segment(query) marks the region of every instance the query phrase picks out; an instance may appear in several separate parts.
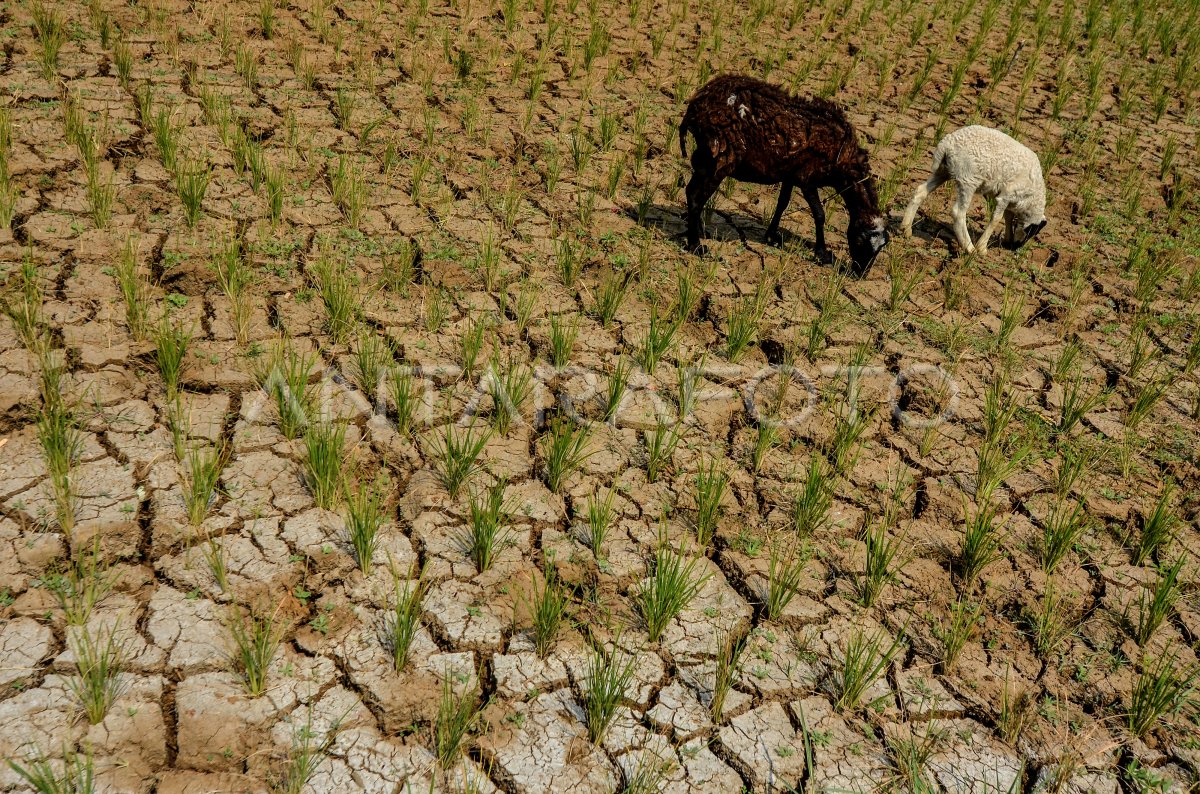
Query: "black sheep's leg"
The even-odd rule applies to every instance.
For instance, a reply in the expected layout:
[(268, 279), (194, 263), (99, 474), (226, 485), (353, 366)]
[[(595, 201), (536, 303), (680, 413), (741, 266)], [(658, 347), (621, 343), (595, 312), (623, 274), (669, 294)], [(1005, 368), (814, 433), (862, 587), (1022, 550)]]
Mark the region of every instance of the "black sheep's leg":
[(776, 208), (766, 232), (766, 241), (769, 245), (782, 246), (782, 238), (779, 232), (779, 225), (782, 217), (790, 201), (793, 185), (789, 182), (784, 182), (781, 187)]
[(833, 257), (826, 245), (824, 233), (825, 216), (818, 190), (813, 187), (802, 187), (801, 191), (809, 206), (812, 214), (815, 228), (815, 236), (814, 249), (818, 259), (822, 263), (827, 265), (833, 263)]
[(706, 170), (695, 169), (693, 175), (686, 188), (687, 208), (687, 248), (690, 253), (703, 254), (704, 250), (700, 243), (700, 239), (704, 235), (703, 220), (702, 216), (705, 205), (718, 188), (722, 180), (716, 175)]

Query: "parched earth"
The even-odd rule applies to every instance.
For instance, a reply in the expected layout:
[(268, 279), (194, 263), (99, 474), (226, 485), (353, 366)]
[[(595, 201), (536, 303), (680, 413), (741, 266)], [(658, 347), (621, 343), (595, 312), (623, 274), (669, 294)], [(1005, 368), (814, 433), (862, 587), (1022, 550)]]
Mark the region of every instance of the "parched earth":
[[(1200, 767), (1195, 716), (1200, 385), (1196, 68), (1200, 23), (1184, 4), (1108, 3), (695, 2), (385, 3), (315, 0), (298, 3), (7, 3), (0, 85), (12, 140), (0, 141), (13, 218), (0, 234), (5, 319), (0, 319), (0, 755), (28, 771), (41, 759), (93, 765), (96, 791), (180, 793), (286, 791), (768, 791), (1111, 792), (1196, 790)], [(942, 132), (973, 121), (1009, 129), (1043, 156), (1050, 224), (1033, 244), (968, 260), (953, 248), (946, 187), (927, 202), (914, 239), (894, 239), (864, 280), (813, 261), (808, 209), (793, 206), (782, 250), (762, 242), (775, 190), (732, 183), (712, 203), (707, 258), (682, 253), (684, 161), (675, 128), (687, 98), (709, 74), (749, 71), (844, 103), (871, 153), (884, 210), (897, 219)], [(319, 499), (304, 435), (288, 433), (270, 382), (280, 349), (297, 350), (311, 396), (301, 426), (345, 426), (340, 498)], [(639, 600), (663, 569), (676, 548), (698, 586), (653, 642)], [(587, 731), (597, 653), (631, 667), (611, 724), (595, 741)], [(495, 558), (483, 572), (467, 548), (473, 508), (499, 482), (507, 509)], [(119, 660), (107, 709), (91, 716), (81, 708), (81, 656), (111, 640)], [(380, 482), (385, 517), (369, 565), (351, 545), (346, 500)], [(374, 340), (411, 379), (417, 407), (407, 428), (391, 388), (376, 391), (359, 363)], [(254, 694), (233, 638), (252, 614), (276, 627), (262, 693)], [(397, 600), (420, 581), (419, 621), (404, 668), (397, 672), (387, 629)], [(66, 504), (45, 443), (51, 406), (67, 405), (72, 437)], [(566, 620), (539, 655), (529, 606), (547, 585), (566, 596)], [(504, 433), (493, 385), (510, 372), (528, 372), (528, 393)], [(441, 754), (447, 702), (479, 705), (459, 753)], [(554, 482), (551, 440), (566, 428), (586, 431), (579, 463)], [(487, 439), (453, 497), (445, 440)], [(187, 337), (176, 398), (160, 367), (168, 328)], [(219, 477), (194, 512), (198, 459), (221, 450)], [(982, 520), (995, 544), (968, 573), (963, 543)], [(611, 496), (612, 522), (600, 547), (589, 544), (589, 510)], [(828, 504), (804, 521), (794, 505), (823, 472)], [(712, 700), (730, 647), (744, 641), (719, 712)], [(844, 208), (829, 194), (830, 242), (844, 258)], [(803, 547), (786, 605), (771, 607), (785, 564)], [(858, 697), (844, 696), (865, 642), (874, 645)], [(5, 764), (0, 791), (31, 791), (28, 778)], [(626, 366), (629, 387), (606, 418), (605, 395)], [(248, 277), (240, 288), (222, 277), (229, 249)], [(716, 504), (703, 498), (715, 471), (727, 485)], [(47, 49), (56, 13), (63, 41), (52, 60)], [(143, 317), (121, 285), (142, 284)]]

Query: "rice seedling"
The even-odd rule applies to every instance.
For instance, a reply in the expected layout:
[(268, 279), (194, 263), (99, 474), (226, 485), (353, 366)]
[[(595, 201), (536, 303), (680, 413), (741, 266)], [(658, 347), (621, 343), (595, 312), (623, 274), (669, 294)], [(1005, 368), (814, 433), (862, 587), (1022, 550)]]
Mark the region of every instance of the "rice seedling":
[(391, 657), (393, 670), (398, 673), (402, 672), (407, 666), (412, 645), (420, 626), (422, 603), (426, 585), (422, 571), (415, 580), (405, 582), (402, 590), (400, 573), (392, 566), (393, 594), (384, 618), (383, 632), (386, 648)]
[(248, 339), (250, 316), (253, 307), (252, 298), (248, 291), (253, 282), (253, 273), (244, 258), (241, 238), (233, 234), (219, 242), (215, 247), (211, 263), (216, 274), (218, 283), (229, 301), (231, 321), (238, 344), (246, 344)]
[(1074, 630), (1076, 624), (1072, 607), (1058, 591), (1053, 579), (1047, 579), (1043, 595), (1038, 606), (1027, 612), (1026, 621), (1032, 633), (1035, 648), (1041, 658), (1048, 659), (1055, 653), (1066, 639)]
[(585, 425), (576, 427), (561, 417), (555, 417), (552, 421), (548, 432), (542, 439), (540, 444), (544, 463), (547, 485), (552, 492), (559, 493), (562, 486), (569, 477), (579, 470), (583, 461), (593, 453), (586, 449), (590, 436), (590, 427)]
[(200, 546), (202, 556), (207, 564), (215, 582), (222, 592), (229, 593), (228, 572), (225, 545), (210, 534), (205, 533), (204, 539)]
[(1171, 502), (1174, 496), (1175, 488), (1173, 484), (1166, 482), (1153, 509), (1142, 517), (1141, 530), (1134, 546), (1134, 563), (1139, 566), (1152, 557), (1163, 547), (1174, 539), (1179, 521), (1171, 506)]
[(774, 620), (781, 616), (798, 592), (803, 581), (807, 563), (810, 557), (810, 550), (804, 541), (786, 543), (779, 541), (771, 544), (768, 562), (768, 572), (765, 592), (760, 599), (765, 619)]
[(43, 301), (38, 266), (32, 259), (32, 249), (22, 262), (15, 278), (17, 284), (16, 297), (2, 296), (2, 307), (26, 349), (36, 354), (42, 349), (43, 331), (45, 320), (43, 313)]
[(676, 548), (672, 548), (664, 532), (660, 531), (653, 571), (639, 586), (634, 597), (635, 605), (647, 628), (650, 642), (658, 642), (667, 626), (697, 595), (709, 577), (709, 573), (701, 573), (702, 557), (687, 558), (683, 542)]
[(341, 721), (346, 714), (329, 725), (323, 738), (317, 741), (318, 735), (312, 725), (312, 706), (309, 704), (307, 722), (293, 732), (292, 742), (281, 777), (272, 783), (271, 790), (284, 794), (302, 794), (324, 760), (328, 757), (341, 730)]
[(334, 510), (341, 501), (343, 492), (343, 468), (345, 461), (345, 439), (348, 425), (344, 422), (309, 422), (304, 432), (305, 454), (303, 466), (306, 482), (317, 506), (327, 510)]
[(657, 365), (672, 344), (675, 334), (681, 323), (679, 319), (668, 321), (660, 318), (656, 302), (651, 302), (650, 307), (650, 315), (645, 337), (643, 339), (639, 356), (639, 361), (648, 374), (652, 376), (655, 372)]
[(1001, 699), (997, 723), (1001, 737), (1011, 745), (1015, 745), (1031, 719), (1035, 714), (1035, 704), (1033, 695), (1027, 690), (1023, 688), (1015, 694), (1009, 684), (1009, 676), (1010, 668), (1006, 666), (1005, 681), (1001, 693)]
[(56, 395), (44, 404), (37, 417), (36, 430), (39, 443), (49, 476), (55, 505), (55, 517), (61, 529), (69, 535), (74, 528), (76, 512), (76, 496), (71, 472), (83, 452), (83, 438), (77, 428), (73, 411)]
[(728, 319), (726, 354), (731, 363), (736, 363), (741, 357), (748, 346), (756, 340), (765, 306), (761, 285), (759, 292), (752, 296), (745, 296), (730, 312)]
[(281, 168), (268, 167), (265, 172), (263, 181), (265, 188), (269, 220), (272, 225), (277, 225), (282, 221), (283, 198), (285, 183), (285, 175)]
[(1167, 717), (1172, 716), (1191, 704), (1196, 682), (1200, 675), (1200, 665), (1181, 665), (1177, 651), (1161, 654), (1156, 659), (1144, 661), (1141, 675), (1135, 681), (1130, 696), (1129, 710), (1126, 715), (1126, 727), (1133, 736), (1143, 738), (1160, 725)]
[(657, 482), (659, 474), (667, 467), (671, 466), (671, 460), (680, 439), (679, 424), (667, 425), (660, 417), (654, 430), (645, 432), (646, 462), (646, 472), (647, 482), (652, 483)]
[(966, 643), (972, 639), (981, 621), (984, 605), (982, 601), (971, 604), (961, 595), (951, 608), (949, 619), (943, 622), (939, 629), (934, 630), (943, 647), (940, 662), (943, 673), (952, 670)]
[(721, 723), (725, 702), (729, 692), (742, 672), (742, 656), (749, 636), (745, 634), (728, 631), (723, 639), (719, 638), (717, 643), (719, 650), (716, 656), (716, 664), (709, 710), (711, 717), (715, 723)]
[(473, 382), (478, 369), (478, 364), (485, 340), (487, 337), (490, 326), (488, 315), (482, 313), (468, 318), (468, 324), (459, 343), (463, 377), (469, 382)]
[(836, 694), (834, 708), (843, 713), (855, 710), (862, 705), (869, 709), (874, 703), (863, 704), (862, 700), (867, 691), (896, 657), (902, 647), (903, 633), (887, 644), (883, 628), (868, 636), (860, 626), (851, 630), (841, 670), (835, 677)]
[(913, 267), (911, 263), (904, 262), (898, 258), (894, 258), (888, 263), (889, 287), (889, 293), (885, 305), (889, 312), (896, 312), (908, 301), (917, 286), (926, 274), (922, 267)]
[(1138, 602), (1138, 610), (1136, 622), (1131, 622), (1132, 634), (1139, 647), (1145, 647), (1155, 632), (1166, 620), (1183, 594), (1183, 584), (1178, 579), (1186, 558), (1182, 554), (1172, 563), (1159, 567), (1159, 576), (1152, 588), (1142, 590)]
[(1135, 397), (1134, 401), (1128, 408), (1126, 418), (1126, 425), (1130, 431), (1135, 431), (1142, 422), (1153, 410), (1155, 406), (1159, 403), (1174, 380), (1170, 374), (1163, 373), (1144, 384)]
[(541, 291), (539, 287), (526, 278), (522, 283), (515, 300), (514, 312), (518, 334), (523, 334), (528, 325), (534, 310), (538, 306), (541, 295)]
[(251, 47), (244, 45), (236, 48), (234, 58), (234, 65), (235, 73), (242, 77), (247, 87), (253, 92), (258, 85), (258, 55)]
[(533, 387), (533, 372), (529, 366), (516, 362), (510, 353), (506, 363), (503, 367), (498, 358), (493, 357), (489, 382), (489, 391), (493, 405), (492, 421), (494, 429), (502, 436), (506, 436), (514, 421), (520, 421), (522, 408), (531, 395)]
[(1089, 522), (1083, 503), (1062, 500), (1055, 504), (1045, 521), (1041, 543), (1039, 547), (1039, 556), (1044, 571), (1048, 574), (1052, 574), (1060, 562), (1075, 546), (1089, 526)]
[(323, 250), (310, 269), (326, 312), (326, 329), (334, 344), (343, 344), (355, 328), (359, 316), (360, 302), (355, 285), (345, 265), (336, 259), (331, 251)]
[(228, 448), (223, 445), (219, 447), (204, 446), (191, 448), (187, 454), (187, 464), (184, 470), (183, 485), (183, 494), (185, 509), (189, 523), (194, 528), (199, 527), (204, 521), (210, 508), (217, 498), (217, 489), (221, 473), (228, 458)]
[(377, 404), (390, 372), (394, 372), (391, 351), (385, 339), (370, 329), (364, 327), (359, 330), (358, 337), (351, 364), (351, 373), (356, 384), (370, 403)]
[(1126, 376), (1131, 380), (1136, 379), (1144, 366), (1160, 356), (1160, 352), (1157, 346), (1149, 336), (1146, 329), (1147, 317), (1143, 314), (1134, 321), (1128, 346), (1129, 350), (1129, 360), (1126, 370)]
[(127, 653), (127, 642), (119, 637), (120, 625), (119, 621), (106, 630), (98, 630), (95, 635), (82, 626), (69, 634), (69, 644), (75, 660), (77, 676), (68, 681), (69, 688), (80, 704), (89, 723), (95, 725), (103, 721), (111, 706), (125, 688), (122, 676), (125, 668)]
[(612, 652), (596, 646), (589, 657), (583, 691), (585, 718), (589, 739), (598, 745), (605, 736), (616, 714), (617, 709), (625, 699), (633, 681), (635, 657), (620, 652), (615, 644)]
[(793, 525), (798, 536), (808, 537), (823, 526), (833, 500), (834, 483), (831, 473), (824, 458), (818, 455), (813, 455), (809, 458), (804, 485), (795, 496), (792, 506), (792, 515)]
[(448, 318), (452, 307), (452, 300), (447, 290), (440, 286), (435, 289), (426, 291), (424, 309), (424, 321), (425, 329), (431, 333), (439, 332)]
[(256, 377), (263, 390), (274, 400), (279, 418), (280, 432), (289, 440), (297, 438), (308, 424), (309, 418), (316, 409), (316, 396), (314, 387), (309, 384), (310, 376), (317, 362), (317, 355), (301, 353), (284, 339), (280, 339), (264, 362), (256, 371)]
[(479, 699), (480, 694), (477, 683), (459, 694), (455, 692), (451, 678), (448, 674), (443, 682), (441, 698), (433, 727), (433, 742), (439, 766), (444, 770), (452, 768), (462, 754), (468, 734), (474, 730), (479, 721), (481, 710)]
[(40, 2), (36, 2), (30, 8), (34, 30), (39, 46), (38, 58), (44, 79), (51, 80), (55, 78), (60, 50), (67, 38), (66, 26), (58, 9), (52, 6), (48, 7)]
[(693, 412), (699, 397), (698, 390), (705, 371), (708, 353), (704, 353), (698, 361), (690, 361), (681, 357), (676, 361), (676, 392), (675, 396), (677, 420), (682, 424)]
[(114, 45), (112, 50), (113, 54), (113, 62), (116, 68), (118, 78), (122, 88), (129, 91), (133, 64), (133, 54), (129, 45), (123, 39), (117, 41)]
[(257, 12), (260, 31), (264, 39), (271, 40), (274, 35), (277, 16), (274, 0), (260, 0)]
[(334, 116), (338, 128), (347, 132), (351, 131), (353, 127), (353, 118), (357, 103), (355, 95), (349, 90), (344, 87), (340, 87), (335, 91), (334, 106)]
[(419, 253), (418, 247), (410, 240), (404, 239), (396, 246), (395, 250), (385, 253), (381, 258), (381, 282), (384, 288), (404, 296), (408, 296), (408, 291), (415, 278), (417, 260)]
[(530, 590), (522, 599), (532, 621), (533, 639), (538, 658), (545, 658), (549, 651), (566, 615), (567, 597), (563, 587), (558, 580), (557, 572), (550, 559), (547, 559), (543, 568), (542, 584), (539, 589), (537, 577), (531, 575)]
[(624, 301), (633, 277), (632, 271), (615, 271), (609, 273), (601, 284), (599, 293), (596, 300), (595, 314), (605, 328), (609, 327)]
[(959, 555), (959, 573), (965, 588), (969, 590), (986, 567), (1001, 557), (1001, 538), (995, 526), (995, 507), (989, 502), (984, 502), (966, 523), (961, 549)]
[(609, 372), (604, 399), (602, 417), (603, 421), (613, 423), (624, 401), (628, 383), (632, 370), (632, 363), (624, 357), (619, 357)]
[(1064, 386), (1059, 420), (1054, 430), (1060, 435), (1068, 435), (1085, 415), (1102, 407), (1108, 400), (1110, 392), (1102, 386), (1090, 392), (1085, 389), (1084, 377), (1077, 374), (1068, 380)]
[(226, 624), (233, 643), (233, 663), (247, 693), (251, 698), (265, 694), (270, 663), (278, 650), (286, 627), (278, 619), (278, 608), (270, 614), (257, 614), (252, 611), (246, 614), (235, 608), (228, 615)]
[(154, 332), (155, 352), (155, 360), (162, 378), (168, 400), (173, 402), (178, 395), (181, 376), (184, 369), (186, 354), (192, 338), (192, 333), (183, 329), (180, 325), (172, 322), (168, 313), (164, 313), (158, 327)]
[(695, 480), (695, 493), (696, 509), (695, 524), (697, 543), (701, 549), (705, 549), (712, 541), (722, 514), (722, 502), (729, 487), (729, 477), (725, 470), (719, 466), (715, 459), (709, 459), (706, 465), (702, 463)]
[(550, 332), (549, 336), (550, 354), (550, 361), (556, 369), (561, 369), (570, 363), (570, 358), (580, 327), (580, 319), (578, 314), (573, 314), (568, 321), (562, 322), (559, 315), (551, 315), (550, 320)]
[(906, 564), (907, 559), (900, 557), (900, 551), (908, 546), (907, 537), (902, 534), (891, 538), (885, 522), (870, 522), (865, 531), (865, 562), (863, 574), (858, 577), (857, 585), (860, 603), (869, 608), (876, 603), (883, 590), (887, 585), (896, 581), (899, 570)]
[(385, 489), (383, 481), (377, 480), (369, 485), (360, 485), (348, 490), (346, 498), (346, 510), (345, 523), (349, 540), (361, 573), (365, 577), (370, 575), (373, 559), (378, 546), (378, 534), (387, 518)]
[(179, 164), (175, 172), (175, 183), (176, 189), (184, 208), (184, 216), (189, 228), (194, 228), (202, 215), (202, 206), (210, 180), (212, 168), (207, 161), (186, 161)]
[(88, 621), (96, 605), (105, 599), (116, 583), (119, 574), (107, 567), (100, 549), (99, 536), (95, 536), (90, 546), (83, 546), (72, 550), (65, 570), (57, 570), (42, 577), (42, 582), (58, 602), (68, 626), (84, 626)]
[(614, 501), (616, 493), (616, 489), (608, 488), (605, 498), (601, 499), (596, 492), (588, 494), (585, 513), (588, 546), (592, 550), (594, 558), (599, 559), (603, 557), (603, 545), (613, 521), (614, 517)]
[(64, 747), (63, 760), (58, 764), (51, 763), (51, 760), (43, 756), (31, 759), (27, 762), (29, 766), (24, 766), (11, 759), (5, 759), (9, 768), (39, 794), (93, 794), (97, 790), (95, 777), (94, 760), (90, 751), (79, 753), (68, 747)]
[(582, 264), (580, 253), (572, 239), (563, 235), (555, 244), (555, 255), (559, 274), (564, 285), (568, 288), (572, 287), (578, 277)]
[(446, 422), (440, 438), (433, 436), (428, 443), (439, 478), (452, 499), (457, 498), (462, 488), (474, 475), (483, 470), (483, 466), (479, 461), (479, 457), (491, 437), (491, 430), (477, 434), (474, 424), (456, 432), (454, 423)]
[(131, 335), (136, 340), (144, 339), (149, 325), (148, 294), (148, 284), (138, 271), (137, 256), (137, 242), (131, 234), (127, 239), (118, 257), (114, 270), (125, 305), (126, 322)]
[(868, 411), (862, 411), (852, 408), (838, 416), (835, 421), (833, 435), (828, 444), (826, 454), (833, 471), (837, 474), (843, 475), (852, 470), (861, 449), (860, 441), (864, 433), (872, 423), (879, 409), (877, 405)]
[(500, 477), (489, 487), (480, 492), (473, 493), (469, 501), (469, 518), (467, 530), (464, 537), (464, 548), (480, 574), (489, 570), (499, 554), (513, 542), (512, 533), (505, 524), (511, 515), (511, 505), (503, 498), (508, 484), (506, 477)]
[(771, 451), (779, 444), (781, 431), (778, 420), (772, 417), (762, 416), (757, 423), (754, 441), (751, 451), (751, 471), (758, 474)]

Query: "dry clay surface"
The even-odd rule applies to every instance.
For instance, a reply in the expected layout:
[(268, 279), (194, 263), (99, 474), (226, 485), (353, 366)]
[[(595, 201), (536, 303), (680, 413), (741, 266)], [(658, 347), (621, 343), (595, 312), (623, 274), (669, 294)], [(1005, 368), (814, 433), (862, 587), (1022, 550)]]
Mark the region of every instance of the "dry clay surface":
[[(1075, 792), (1192, 791), (1200, 778), (1200, 744), (1189, 695), (1196, 676), (1198, 527), (1197, 150), (1194, 9), (1149, 3), (694, 2), (439, 1), (5, 3), (0, 88), (12, 129), (5, 154), (13, 217), (0, 236), (6, 317), (0, 319), (0, 755), (29, 770), (37, 759), (93, 764), (97, 792), (677, 792), (800, 791)], [(784, 248), (763, 243), (775, 189), (730, 183), (708, 211), (709, 255), (681, 251), (686, 164), (675, 130), (687, 98), (711, 73), (750, 72), (844, 103), (872, 157), (884, 213), (897, 220), (942, 133), (973, 121), (1009, 129), (1044, 158), (1050, 224), (1030, 245), (966, 260), (951, 242), (948, 186), (927, 201), (912, 239), (896, 238), (861, 281), (812, 259), (810, 215), (800, 198), (784, 218)], [(346, 428), (337, 459), (342, 493), (321, 497), (303, 430), (288, 433), (268, 374), (282, 347), (298, 352), (311, 397), (302, 425)], [(653, 637), (641, 604), (671, 556), (680, 550), (696, 587)], [(94, 720), (81, 709), (81, 648), (118, 643), (111, 702)], [(501, 541), (485, 571), (468, 550), (473, 511), (499, 482), (504, 502)], [(253, 693), (233, 637), (254, 615), (276, 626), (261, 693)], [(414, 379), (418, 410), (404, 423), (387, 374), (379, 390), (359, 363), (371, 340)], [(67, 404), (73, 433), (66, 518), (43, 430), (49, 405)], [(347, 500), (378, 482), (384, 519), (369, 563), (352, 545)], [(607, 730), (589, 734), (597, 657), (630, 667)], [(397, 671), (388, 627), (398, 598), (420, 587), (417, 623), (405, 664)], [(537, 645), (530, 603), (545, 586), (566, 596), (566, 618), (545, 648)], [(500, 373), (524, 367), (531, 384), (507, 428), (493, 386)], [(442, 753), (446, 703), (478, 705), (458, 752)], [(458, 490), (447, 475), (447, 438), (483, 443)], [(966, 574), (963, 538), (984, 519), (996, 544), (977, 571)], [(161, 367), (164, 328), (187, 336), (176, 396)], [(552, 477), (552, 439), (582, 427), (579, 463)], [(222, 453), (212, 494), (190, 512), (201, 455)], [(844, 260), (846, 215), (834, 192), (825, 190), (831, 246)], [(806, 522), (795, 505), (823, 473), (828, 503)], [(122, 261), (145, 291), (141, 328), (122, 285)], [(1145, 725), (1146, 684), (1165, 669), (1166, 699)], [(601, 546), (590, 544), (589, 506), (612, 508)], [(46, 15), (58, 14), (64, 41), (45, 68)], [(865, 643), (873, 643), (861, 694), (845, 697)], [(220, 274), (229, 247), (248, 276), (240, 291)], [(719, 711), (713, 694), (733, 646), (741, 646)], [(1077, 518), (1063, 552), (1048, 563), (1048, 536)], [(29, 779), (5, 764), (0, 791), (31, 792)], [(625, 366), (629, 385), (610, 417), (604, 399)], [(39, 309), (31, 339), (17, 315), (30, 294)], [(202, 172), (208, 183), (189, 215), (186, 180)], [(1161, 621), (1139, 632), (1163, 587), (1170, 597)], [(782, 608), (769, 604), (789, 563), (795, 573)], [(702, 492), (717, 471), (725, 485), (713, 503)], [(666, 327), (671, 336), (657, 357), (645, 352)]]

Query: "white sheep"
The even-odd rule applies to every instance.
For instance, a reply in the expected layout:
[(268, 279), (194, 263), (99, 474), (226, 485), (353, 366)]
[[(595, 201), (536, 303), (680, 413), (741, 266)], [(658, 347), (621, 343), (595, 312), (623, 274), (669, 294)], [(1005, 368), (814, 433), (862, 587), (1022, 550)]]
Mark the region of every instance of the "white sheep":
[[(912, 225), (919, 207), (929, 193), (949, 179), (956, 183), (956, 198), (951, 208), (955, 234), (960, 247), (971, 253), (986, 254), (988, 241), (1002, 218), (1005, 222), (1004, 239), (1011, 243), (1028, 241), (1046, 225), (1045, 210), (1046, 196), (1040, 161), (1033, 151), (999, 130), (973, 124), (945, 135), (934, 150), (932, 176), (918, 188), (904, 215), (901, 228), (906, 236), (911, 236)], [(975, 192), (996, 200), (995, 212), (977, 242), (972, 244), (967, 226), (967, 214)], [(1021, 241), (1015, 240), (1015, 228), (1019, 224), (1024, 234)]]

